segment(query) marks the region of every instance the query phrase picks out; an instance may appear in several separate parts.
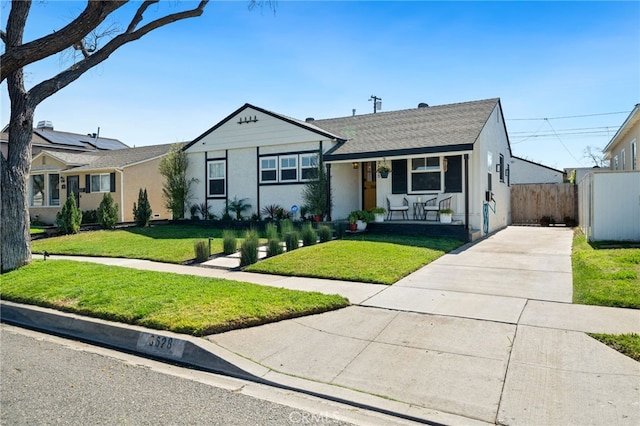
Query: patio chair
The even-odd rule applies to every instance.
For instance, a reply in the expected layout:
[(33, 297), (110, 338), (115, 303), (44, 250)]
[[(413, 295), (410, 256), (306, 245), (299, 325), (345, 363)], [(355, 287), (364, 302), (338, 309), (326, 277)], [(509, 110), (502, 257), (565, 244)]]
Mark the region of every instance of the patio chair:
[(439, 206), (437, 202), (437, 197), (435, 197), (430, 199), (425, 202), (423, 207), (424, 209), (424, 220), (429, 220), (429, 213), (433, 213), (432, 212), (436, 214), (436, 218), (434, 220), (438, 220), (438, 216)]
[(387, 195), (387, 210), (388, 212), (387, 217), (387, 221), (391, 219), (393, 212), (401, 212), (404, 219), (408, 219), (408, 213), (409, 207), (407, 199), (402, 195)]

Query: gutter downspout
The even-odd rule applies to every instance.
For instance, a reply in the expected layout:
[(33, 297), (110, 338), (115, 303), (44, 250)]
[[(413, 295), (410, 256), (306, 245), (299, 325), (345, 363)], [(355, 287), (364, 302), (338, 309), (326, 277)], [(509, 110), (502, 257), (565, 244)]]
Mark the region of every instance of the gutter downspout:
[(115, 170), (119, 172), (120, 174), (121, 180), (120, 178), (121, 183), (120, 194), (120, 208), (119, 206), (120, 214), (120, 222), (124, 222), (124, 174), (122, 169), (116, 168)]
[(471, 241), (470, 240), (469, 217), (469, 154), (464, 154), (464, 168), (465, 176), (464, 181), (465, 203), (465, 229), (467, 236), (467, 242)]

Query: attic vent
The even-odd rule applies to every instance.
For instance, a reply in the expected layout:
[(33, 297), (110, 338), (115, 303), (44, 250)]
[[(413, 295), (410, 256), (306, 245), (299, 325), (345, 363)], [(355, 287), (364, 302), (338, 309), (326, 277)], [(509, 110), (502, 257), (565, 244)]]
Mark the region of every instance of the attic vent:
[(315, 121), (316, 120), (312, 117), (308, 117), (305, 119), (305, 123), (306, 121), (307, 123)]
[(52, 121), (45, 120), (43, 121), (39, 121), (37, 124), (37, 128), (40, 129), (44, 129), (53, 130), (53, 125)]
[(419, 103), (418, 106), (418, 108), (427, 108), (430, 106), (426, 103)]

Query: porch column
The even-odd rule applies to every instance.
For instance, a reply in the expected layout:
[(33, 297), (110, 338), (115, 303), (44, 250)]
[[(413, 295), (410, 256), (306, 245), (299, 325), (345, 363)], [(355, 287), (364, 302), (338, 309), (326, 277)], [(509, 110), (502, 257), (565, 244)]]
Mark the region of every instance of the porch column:
[(327, 204), (326, 208), (327, 214), (327, 221), (331, 221), (332, 220), (331, 215), (331, 204), (332, 206), (331, 199), (331, 165), (330, 163), (325, 163), (326, 167), (327, 189)]
[(465, 204), (465, 230), (467, 234), (467, 241), (469, 238), (469, 180), (469, 154), (464, 154), (464, 175), (465, 173), (464, 182)]

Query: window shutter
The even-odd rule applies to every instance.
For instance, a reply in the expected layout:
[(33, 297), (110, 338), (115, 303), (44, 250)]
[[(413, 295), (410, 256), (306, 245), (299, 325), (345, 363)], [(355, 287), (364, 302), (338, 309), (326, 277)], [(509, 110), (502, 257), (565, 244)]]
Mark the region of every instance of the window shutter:
[(445, 193), (462, 193), (462, 156), (446, 156), (447, 162), (447, 170), (445, 173)]
[(85, 176), (85, 193), (90, 193), (91, 191), (91, 178), (89, 174), (88, 174), (86, 175)]
[(110, 173), (110, 192), (115, 192), (116, 190), (116, 176), (115, 172), (111, 172), (113, 173)]
[(392, 193), (395, 194), (407, 194), (407, 160), (393, 160), (391, 165)]

